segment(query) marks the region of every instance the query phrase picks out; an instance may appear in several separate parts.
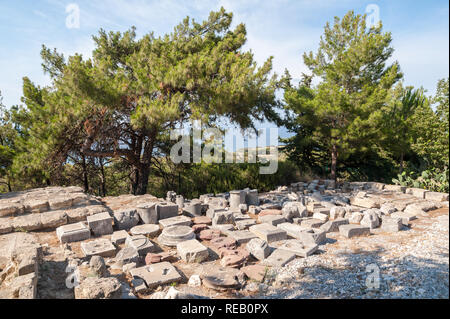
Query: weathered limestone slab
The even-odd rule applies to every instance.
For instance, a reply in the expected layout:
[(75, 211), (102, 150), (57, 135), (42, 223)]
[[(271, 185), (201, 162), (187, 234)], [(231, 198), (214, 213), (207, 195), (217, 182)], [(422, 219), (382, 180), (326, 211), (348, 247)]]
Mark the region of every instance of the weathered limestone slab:
[(284, 230), (287, 234), (287, 235), (291, 237), (297, 238), (301, 235), (300, 234), (309, 229), (296, 224), (286, 223), (282, 223), (277, 225), (277, 228)]
[(139, 223), (139, 216), (136, 209), (120, 209), (122, 210), (114, 211), (114, 223), (118, 230), (127, 230), (135, 226)]
[(137, 250), (140, 256), (144, 256), (148, 253), (154, 252), (155, 251), (155, 247), (153, 243), (146, 237), (142, 235), (138, 235), (134, 236), (131, 236), (126, 239), (125, 243), (126, 247), (132, 247)]
[(186, 216), (176, 216), (174, 217), (167, 218), (165, 219), (159, 220), (159, 225), (160, 223), (161, 227), (166, 228), (172, 226), (190, 226), (192, 223), (192, 219)]
[(213, 217), (212, 220), (212, 225), (231, 224), (235, 223), (234, 222), (234, 216), (232, 211), (226, 211), (222, 212), (216, 212)]
[(185, 262), (192, 263), (199, 263), (208, 259), (209, 255), (208, 249), (198, 241), (195, 239), (184, 241), (177, 244), (177, 251), (180, 256)]
[(19, 216), (12, 219), (11, 224), (15, 231), (33, 231), (38, 230), (42, 228), (41, 218), (40, 214), (28, 214), (30, 215)]
[(234, 239), (240, 244), (244, 244), (257, 237), (256, 235), (249, 231), (245, 230), (240, 230), (236, 231), (233, 231), (227, 232), (227, 236), (229, 236)]
[(380, 202), (377, 200), (373, 198), (365, 197), (354, 197), (350, 199), (350, 201), (351, 205), (360, 206), (360, 207), (369, 208), (379, 208), (380, 206)]
[(324, 233), (333, 232), (338, 232), (339, 230), (339, 226), (347, 224), (349, 224), (349, 220), (346, 218), (336, 218), (338, 219), (330, 220), (324, 224), (319, 228), (320, 230), (326, 232)]
[(340, 225), (339, 230), (340, 234), (348, 238), (352, 238), (353, 237), (369, 235), (370, 233), (370, 229), (371, 228), (353, 224), (350, 224), (346, 225)]
[(300, 226), (307, 228), (318, 228), (322, 226), (325, 222), (324, 221), (313, 218), (309, 218), (301, 221)]
[(329, 220), (329, 215), (319, 212), (314, 212), (312, 218), (315, 219), (323, 221), (324, 223)]
[(235, 222), (236, 228), (239, 230), (244, 230), (256, 224), (256, 220), (252, 219), (244, 219)]
[(184, 204), (183, 215), (190, 217), (202, 216), (202, 203), (199, 201), (191, 201), (189, 204), (185, 205)]
[(329, 219), (332, 220), (339, 218), (343, 218), (345, 216), (346, 210), (344, 207), (336, 206), (335, 206), (330, 209), (330, 214)]
[(403, 225), (408, 226), (410, 221), (417, 219), (417, 213), (413, 212), (396, 212), (390, 215), (392, 216), (390, 217), (401, 218)]
[(53, 196), (55, 197), (50, 197), (48, 201), (50, 209), (52, 210), (56, 210), (70, 208), (73, 204), (73, 200), (71, 197), (67, 196)]
[(251, 265), (242, 267), (240, 270), (250, 279), (254, 281), (260, 282), (264, 282), (263, 281), (266, 275), (268, 268), (265, 266), (257, 264), (253, 265)]
[(137, 213), (144, 224), (157, 224), (158, 222), (158, 217), (156, 209), (156, 202), (152, 202), (148, 203), (143, 203), (136, 206)]
[(264, 223), (262, 224), (255, 225), (250, 227), (249, 230), (257, 236), (262, 239), (269, 243), (275, 241), (286, 239), (287, 234), (286, 231), (285, 231), (274, 226), (269, 224)]
[(275, 249), (270, 256), (262, 261), (262, 265), (276, 267), (282, 267), (294, 259), (295, 259), (296, 255), (296, 254), (290, 251), (279, 249)]
[(160, 230), (160, 229), (159, 225), (153, 224), (142, 224), (144, 225), (133, 226), (135, 227), (131, 228), (130, 233), (133, 235), (144, 235), (148, 236), (153, 237), (159, 234)]
[(174, 266), (168, 262), (160, 262), (162, 263), (157, 263), (138, 268), (135, 268), (130, 271), (130, 274), (135, 278), (139, 278), (144, 280), (148, 288), (153, 288), (162, 285), (170, 283), (179, 282), (182, 278)]
[(168, 202), (158, 202), (156, 206), (157, 215), (159, 220), (178, 216), (178, 205)]
[(250, 254), (254, 257), (259, 260), (263, 260), (269, 256), (271, 251), (270, 247), (269, 247), (267, 242), (259, 238), (256, 238), (252, 239), (247, 243), (246, 248)]
[(326, 232), (319, 229), (310, 229), (310, 230), (299, 233), (297, 239), (298, 239), (306, 245), (308, 245), (312, 246), (317, 244), (319, 245), (326, 241)]
[(401, 230), (403, 226), (402, 219), (397, 217), (391, 217), (383, 216), (382, 221), (381, 228), (383, 231), (390, 232), (397, 232)]
[(116, 263), (118, 263), (122, 266), (131, 263), (138, 263), (140, 258), (139, 259), (139, 254), (137, 250), (133, 247), (125, 247), (119, 251), (114, 259), (115, 259)]
[(7, 218), (0, 218), (0, 235), (5, 234), (12, 232), (13, 228), (11, 224), (11, 220)]
[(41, 227), (43, 229), (54, 229), (63, 225), (67, 224), (68, 220), (68, 219), (67, 215), (65, 211), (60, 210), (58, 211), (50, 211), (48, 212), (40, 213)]
[(283, 223), (287, 220), (282, 216), (278, 215), (266, 215), (264, 216), (258, 216), (258, 219), (260, 223), (266, 223), (276, 226), (279, 224)]
[(394, 185), (385, 184), (384, 189), (384, 190), (398, 192), (405, 193), (407, 187), (406, 186)]
[(239, 271), (235, 269), (231, 268), (227, 268), (219, 267), (206, 272), (206, 273), (201, 275), (202, 284), (206, 287), (212, 289), (220, 291), (224, 291), (228, 289), (235, 289), (240, 287), (239, 279)]
[(87, 242), (82, 242), (81, 244), (81, 248), (85, 256), (93, 256), (95, 255), (105, 257), (112, 257), (116, 254), (116, 249), (114, 245), (112, 244), (110, 240), (102, 238), (93, 241)]
[(213, 208), (209, 208), (206, 213), (206, 216), (212, 219), (216, 213), (221, 212), (226, 212), (226, 210), (222, 208), (218, 208), (212, 207)]
[(290, 239), (278, 242), (277, 243), (277, 249), (288, 251), (295, 254), (297, 256), (305, 258), (313, 254), (317, 251), (319, 246), (316, 244), (305, 244), (302, 240), (294, 239)]
[(378, 215), (373, 211), (372, 210), (368, 210), (363, 213), (363, 217), (360, 222), (361, 226), (365, 226), (371, 228), (369, 229), (373, 229), (379, 227), (380, 223)]
[(430, 191), (427, 190), (418, 188), (407, 188), (406, 190), (406, 194), (410, 194), (420, 199), (425, 199), (425, 194)]
[(112, 243), (117, 245), (122, 244), (124, 244), (129, 235), (126, 230), (122, 230), (113, 232), (111, 237), (111, 241)]
[(47, 199), (28, 199), (23, 202), (25, 212), (32, 213), (41, 213), (49, 210), (49, 204)]
[(75, 295), (75, 299), (120, 299), (122, 295), (122, 286), (120, 282), (117, 278), (113, 277), (98, 278), (96, 277), (88, 277), (81, 282), (74, 290)]
[(6, 202), (4, 201), (0, 203), (0, 217), (16, 215), (21, 214), (23, 211), (23, 205), (19, 203)]
[(114, 233), (113, 232), (113, 218), (107, 212), (103, 212), (103, 213), (92, 215), (87, 217), (87, 221), (88, 225), (92, 232), (95, 236), (101, 236)]
[(429, 200), (442, 201), (449, 201), (449, 194), (445, 193), (435, 192), (427, 192), (425, 195), (425, 199)]

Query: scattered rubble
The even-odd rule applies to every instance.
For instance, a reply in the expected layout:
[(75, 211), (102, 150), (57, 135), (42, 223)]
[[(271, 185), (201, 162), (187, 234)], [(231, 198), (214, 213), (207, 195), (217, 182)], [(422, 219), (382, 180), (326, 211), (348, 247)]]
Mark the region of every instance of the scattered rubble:
[[(448, 195), (420, 189), (377, 183), (349, 183), (337, 184), (329, 180), (315, 180), (308, 183), (301, 182), (278, 188), (272, 192), (260, 193), (256, 190), (234, 190), (224, 194), (206, 194), (190, 201), (172, 191), (163, 200), (150, 195), (137, 196), (129, 195), (100, 198), (84, 194), (79, 187), (51, 187), (0, 195), (0, 298), (42, 298), (53, 297), (85, 299), (148, 298), (182, 299), (187, 298), (207, 298), (233, 291), (238, 292), (236, 296), (266, 296), (264, 291), (293, 285), (306, 276), (309, 270), (307, 262), (325, 260), (329, 249), (340, 243), (353, 243), (353, 258), (358, 259), (358, 247), (361, 242), (379, 240), (380, 244), (413, 231), (412, 225), (418, 221), (434, 220), (434, 211), (442, 211), (448, 222)], [(443, 282), (448, 284), (448, 259)], [(346, 269), (356, 266), (351, 263), (340, 265)], [(291, 265), (300, 265), (295, 271), (289, 271)], [(316, 289), (315, 296), (326, 296)], [(448, 240), (445, 247), (448, 257)]]

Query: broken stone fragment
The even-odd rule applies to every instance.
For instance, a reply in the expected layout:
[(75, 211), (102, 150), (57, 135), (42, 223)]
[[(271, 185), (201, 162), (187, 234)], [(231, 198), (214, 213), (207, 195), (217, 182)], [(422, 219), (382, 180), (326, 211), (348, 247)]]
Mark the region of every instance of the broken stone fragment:
[(351, 224), (347, 224), (349, 225), (341, 225), (339, 228), (339, 233), (345, 237), (350, 238), (360, 236), (365, 236), (370, 234), (370, 228), (368, 227), (357, 225)]
[(140, 256), (144, 256), (148, 253), (152, 253), (155, 249), (154, 245), (148, 238), (143, 235), (137, 235), (135, 236), (131, 236), (127, 238), (125, 243), (126, 247), (132, 247), (137, 250), (137, 251)]
[(106, 212), (101, 212), (103, 213), (92, 215), (87, 217), (87, 222), (90, 229), (94, 235), (95, 236), (101, 236), (114, 233), (113, 232), (113, 218)]
[(124, 244), (129, 235), (126, 230), (122, 230), (113, 232), (111, 238), (111, 242), (116, 245), (123, 244)]
[(86, 224), (82, 222), (81, 222), (73, 224), (65, 225), (64, 225), (57, 228), (56, 231), (57, 236), (61, 243), (67, 243), (86, 240), (90, 238), (90, 231)]
[(283, 230), (276, 227), (272, 225), (264, 223), (265, 224), (260, 224), (252, 226), (249, 228), (250, 232), (254, 233), (256, 236), (264, 240), (269, 243), (275, 241), (282, 240), (286, 239), (287, 233)]
[(282, 267), (294, 259), (295, 259), (296, 255), (293, 253), (289, 251), (280, 249), (275, 249), (268, 258), (267, 258), (262, 261), (262, 265), (267, 266), (278, 267)]
[(220, 230), (216, 229), (206, 229), (199, 232), (198, 238), (202, 240), (206, 240), (209, 241), (215, 238), (217, 238), (221, 236), (221, 234)]
[(80, 243), (81, 248), (85, 256), (92, 256), (96, 255), (104, 257), (114, 257), (114, 256), (116, 252), (116, 247), (112, 244), (110, 240), (108, 239), (101, 238), (93, 241)]
[(156, 202), (151, 202), (147, 203), (143, 203), (136, 206), (136, 210), (139, 217), (145, 225), (146, 224), (157, 224), (158, 222), (158, 217), (156, 209)]
[(246, 248), (251, 255), (260, 261), (268, 257), (271, 251), (270, 247), (269, 247), (267, 242), (259, 238), (255, 238), (251, 240), (246, 244)]
[(112, 277), (102, 278), (93, 277), (89, 277), (80, 282), (82, 283), (75, 288), (75, 299), (121, 299), (122, 289), (121, 284), (117, 278)]
[(175, 267), (168, 262), (161, 262), (159, 263), (153, 264), (138, 268), (132, 269), (130, 272), (131, 275), (136, 279), (136, 278), (144, 280), (147, 287), (151, 289), (161, 285), (177, 282), (179, 282), (182, 278)]
[(208, 249), (203, 245), (199, 242), (194, 239), (192, 240), (184, 241), (177, 244), (177, 251), (183, 261), (190, 263), (199, 263), (208, 259), (209, 255)]
[(105, 276), (106, 272), (106, 265), (104, 259), (100, 256), (92, 256), (90, 260), (89, 265), (90, 268), (92, 273), (93, 273), (99, 277), (101, 277)]
[(127, 230), (135, 226), (139, 223), (139, 215), (137, 214), (137, 210), (133, 209), (123, 209), (114, 212), (114, 223), (118, 230)]
[(159, 234), (160, 230), (160, 229), (159, 225), (153, 224), (142, 224), (144, 225), (133, 226), (135, 227), (131, 228), (130, 233), (133, 235), (141, 235), (153, 237)]

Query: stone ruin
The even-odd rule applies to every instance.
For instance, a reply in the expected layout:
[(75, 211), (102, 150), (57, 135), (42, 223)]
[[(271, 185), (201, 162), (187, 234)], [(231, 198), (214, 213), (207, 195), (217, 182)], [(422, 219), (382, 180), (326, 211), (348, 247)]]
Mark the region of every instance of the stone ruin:
[[(250, 189), (236, 190), (221, 194), (206, 194), (197, 199), (187, 200), (173, 192), (168, 192), (166, 200), (149, 195), (136, 196), (128, 195), (101, 198), (84, 194), (80, 187), (51, 187), (0, 195), (0, 298), (13, 298), (26, 299), (50, 297), (85, 298), (206, 298), (202, 290), (221, 292), (238, 291), (251, 282), (262, 282), (269, 269), (284, 266), (295, 258), (306, 258), (315, 253), (327, 239), (327, 233), (336, 232), (343, 238), (376, 235), (378, 229), (384, 232), (397, 232), (407, 227), (412, 220), (426, 217), (429, 211), (448, 206), (449, 194), (372, 182), (344, 183), (337, 185), (332, 180), (315, 180), (308, 183), (299, 182), (262, 194)], [(196, 289), (197, 294), (183, 293), (172, 287), (166, 292), (161, 288), (175, 283)], [(53, 268), (58, 264), (60, 269)]]

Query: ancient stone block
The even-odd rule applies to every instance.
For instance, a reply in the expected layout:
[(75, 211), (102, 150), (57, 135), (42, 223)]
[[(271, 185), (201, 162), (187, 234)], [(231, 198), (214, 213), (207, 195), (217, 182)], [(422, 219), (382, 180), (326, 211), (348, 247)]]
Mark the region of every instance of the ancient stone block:
[(133, 235), (143, 235), (153, 237), (159, 234), (160, 230), (160, 229), (159, 225), (151, 224), (142, 224), (144, 225), (133, 226), (135, 227), (131, 228), (130, 233)]
[(240, 230), (236, 231), (231, 231), (227, 233), (227, 235), (236, 240), (239, 244), (243, 244), (248, 242), (249, 241), (254, 238), (256, 238), (256, 235), (249, 231), (245, 230)]
[(338, 219), (330, 220), (324, 224), (319, 228), (320, 230), (326, 232), (326, 233), (331, 232), (338, 232), (339, 230), (339, 226), (347, 224), (349, 224), (349, 220), (345, 218), (336, 218)]
[(262, 261), (262, 265), (276, 267), (282, 267), (294, 259), (295, 259), (296, 255), (292, 252), (285, 250), (279, 249), (275, 249), (270, 256)]
[(153, 264), (138, 268), (133, 269), (129, 272), (133, 277), (143, 279), (145, 282), (148, 288), (153, 288), (165, 284), (177, 282), (181, 280), (182, 278), (175, 267), (168, 262), (163, 262), (159, 263)]
[(139, 254), (137, 250), (133, 247), (125, 247), (118, 252), (115, 258), (115, 261), (121, 265), (125, 265), (131, 263), (138, 263), (139, 261)]
[(23, 205), (22, 205), (18, 203), (13, 203), (4, 202), (0, 203), (0, 217), (15, 215), (20, 214), (23, 210)]
[(324, 223), (329, 220), (329, 215), (319, 212), (314, 212), (312, 218), (315, 219), (323, 221)]
[(166, 246), (177, 246), (178, 243), (188, 240), (195, 239), (195, 234), (190, 226), (171, 226), (163, 229), (162, 233), (158, 238), (158, 242)]
[(142, 235), (137, 235), (135, 236), (131, 236), (126, 239), (125, 243), (126, 247), (132, 247), (137, 250), (140, 256), (144, 256), (148, 253), (154, 252), (155, 248), (154, 244), (146, 237)]
[(258, 190), (254, 189), (255, 190), (250, 190), (247, 192), (246, 193), (245, 201), (247, 205), (255, 205), (255, 206), (259, 205)]
[(272, 225), (264, 223), (265, 224), (261, 224), (255, 225), (250, 227), (249, 230), (257, 236), (262, 239), (269, 243), (274, 241), (286, 239), (287, 233), (286, 235), (286, 231), (280, 229)]
[(313, 218), (307, 218), (309, 219), (302, 220), (300, 224), (300, 226), (307, 228), (318, 228), (325, 223), (324, 221)]
[(11, 220), (6, 218), (0, 218), (0, 235), (5, 234), (12, 232), (13, 228), (11, 224)]
[(417, 188), (407, 188), (406, 190), (406, 194), (410, 194), (420, 199), (425, 199), (425, 193), (429, 192), (428, 190)]
[(156, 210), (158, 215), (158, 219), (160, 220), (164, 219), (178, 216), (178, 205), (172, 203), (166, 202), (158, 202), (156, 206)]
[(296, 238), (297, 238), (301, 235), (300, 234), (309, 229), (296, 224), (286, 223), (282, 223), (277, 225), (277, 228), (284, 230), (287, 234), (289, 236)]
[(114, 223), (118, 230), (127, 230), (135, 226), (139, 223), (139, 215), (137, 214), (137, 210), (133, 209), (121, 209), (123, 210), (114, 211)]
[(353, 205), (362, 207), (367, 208), (378, 208), (380, 207), (380, 203), (376, 200), (372, 198), (366, 197), (354, 197), (350, 199), (350, 203)]
[(340, 234), (348, 238), (352, 238), (353, 237), (369, 235), (370, 233), (370, 228), (368, 227), (353, 224), (350, 224), (346, 225), (340, 225), (339, 230)]
[(177, 251), (180, 256), (185, 262), (192, 263), (194, 262), (199, 263), (203, 261), (208, 259), (209, 255), (208, 249), (203, 245), (199, 242), (194, 239), (192, 240), (184, 241), (177, 244)]
[(160, 226), (164, 228), (172, 226), (190, 226), (192, 223), (192, 219), (186, 216), (175, 216), (177, 217), (172, 217), (160, 220), (159, 222)]
[(288, 251), (295, 254), (297, 256), (305, 258), (313, 254), (317, 251), (319, 246), (316, 244), (311, 243), (307, 244), (305, 244), (302, 240), (294, 239), (290, 239), (282, 241), (281, 241), (279, 245), (277, 245), (277, 249)]
[(84, 280), (74, 289), (75, 295), (75, 299), (120, 299), (122, 294), (122, 286), (118, 279), (114, 277), (99, 278), (95, 277), (89, 277)]
[(126, 230), (122, 230), (113, 232), (111, 238), (111, 242), (116, 245), (123, 244), (129, 236), (129, 235)]
[(330, 209), (330, 214), (329, 219), (332, 220), (339, 218), (343, 218), (345, 215), (346, 211), (344, 207), (336, 206), (335, 206)]
[(104, 257), (112, 257), (114, 256), (116, 252), (116, 248), (115, 247), (111, 242), (111, 241), (107, 239), (101, 238), (102, 239), (98, 239), (88, 242), (82, 242), (81, 244), (81, 248), (85, 256), (92, 256), (96, 255)]
[(266, 266), (255, 264), (257, 265), (251, 265), (242, 267), (240, 270), (250, 279), (254, 281), (260, 282), (264, 282), (263, 281), (266, 275), (268, 269)]
[(190, 217), (202, 216), (202, 203), (198, 201), (191, 201), (187, 206), (186, 204), (183, 210), (183, 215)]
[(326, 232), (322, 230), (318, 229), (309, 229), (311, 230), (304, 231), (298, 234), (297, 239), (298, 239), (306, 245), (313, 246), (317, 244), (318, 245), (322, 244), (326, 239)]
[(425, 199), (429, 200), (442, 201), (449, 201), (449, 195), (448, 193), (432, 192), (428, 192), (426, 193), (425, 194)]
[(406, 186), (394, 185), (385, 184), (384, 186), (384, 190), (398, 192), (405, 193), (407, 187)]
[(43, 213), (40, 214), (41, 226), (42, 229), (54, 229), (60, 226), (67, 224), (68, 220), (66, 212), (64, 211), (58, 210), (60, 211), (51, 211)]
[(12, 227), (13, 227), (15, 231), (33, 231), (38, 230), (42, 228), (41, 218), (40, 214), (31, 214), (27, 215), (16, 217), (11, 221)]
[(262, 260), (268, 257), (271, 251), (270, 247), (269, 247), (267, 242), (259, 238), (256, 238), (252, 239), (247, 243), (246, 248), (250, 254), (254, 257), (259, 260)]
[(256, 220), (252, 219), (244, 219), (235, 222), (236, 228), (239, 230), (243, 230), (247, 229), (251, 226), (255, 225), (256, 224)]
[(363, 217), (360, 222), (361, 226), (365, 226), (371, 228), (369, 229), (373, 229), (379, 227), (380, 223), (378, 215), (373, 211), (369, 210), (363, 213)]
[(382, 219), (381, 228), (383, 231), (390, 232), (397, 232), (401, 230), (403, 226), (402, 220), (401, 218), (391, 217), (384, 216)]
[(67, 196), (52, 196), (54, 197), (50, 197), (48, 201), (50, 209), (52, 210), (56, 210), (70, 208), (72, 205), (73, 201), (71, 197)]
[(264, 216), (258, 216), (258, 219), (260, 223), (266, 223), (276, 226), (279, 224), (286, 222), (286, 220), (283, 216), (277, 215), (266, 215)]
[(235, 223), (234, 222), (234, 216), (232, 211), (226, 211), (222, 212), (216, 212), (213, 217), (212, 220), (212, 225), (231, 224)]
[(144, 224), (157, 224), (158, 222), (158, 217), (156, 209), (156, 202), (152, 202), (148, 203), (143, 203), (136, 206), (137, 213)]
[(108, 214), (110, 213), (103, 212), (103, 213), (92, 215), (87, 217), (87, 222), (90, 229), (95, 236), (100, 236), (110, 234), (114, 233), (113, 232), (113, 218)]
[(24, 208), (25, 212), (34, 213), (39, 213), (44, 212), (49, 210), (49, 205), (48, 200), (44, 199), (29, 199), (24, 201)]

